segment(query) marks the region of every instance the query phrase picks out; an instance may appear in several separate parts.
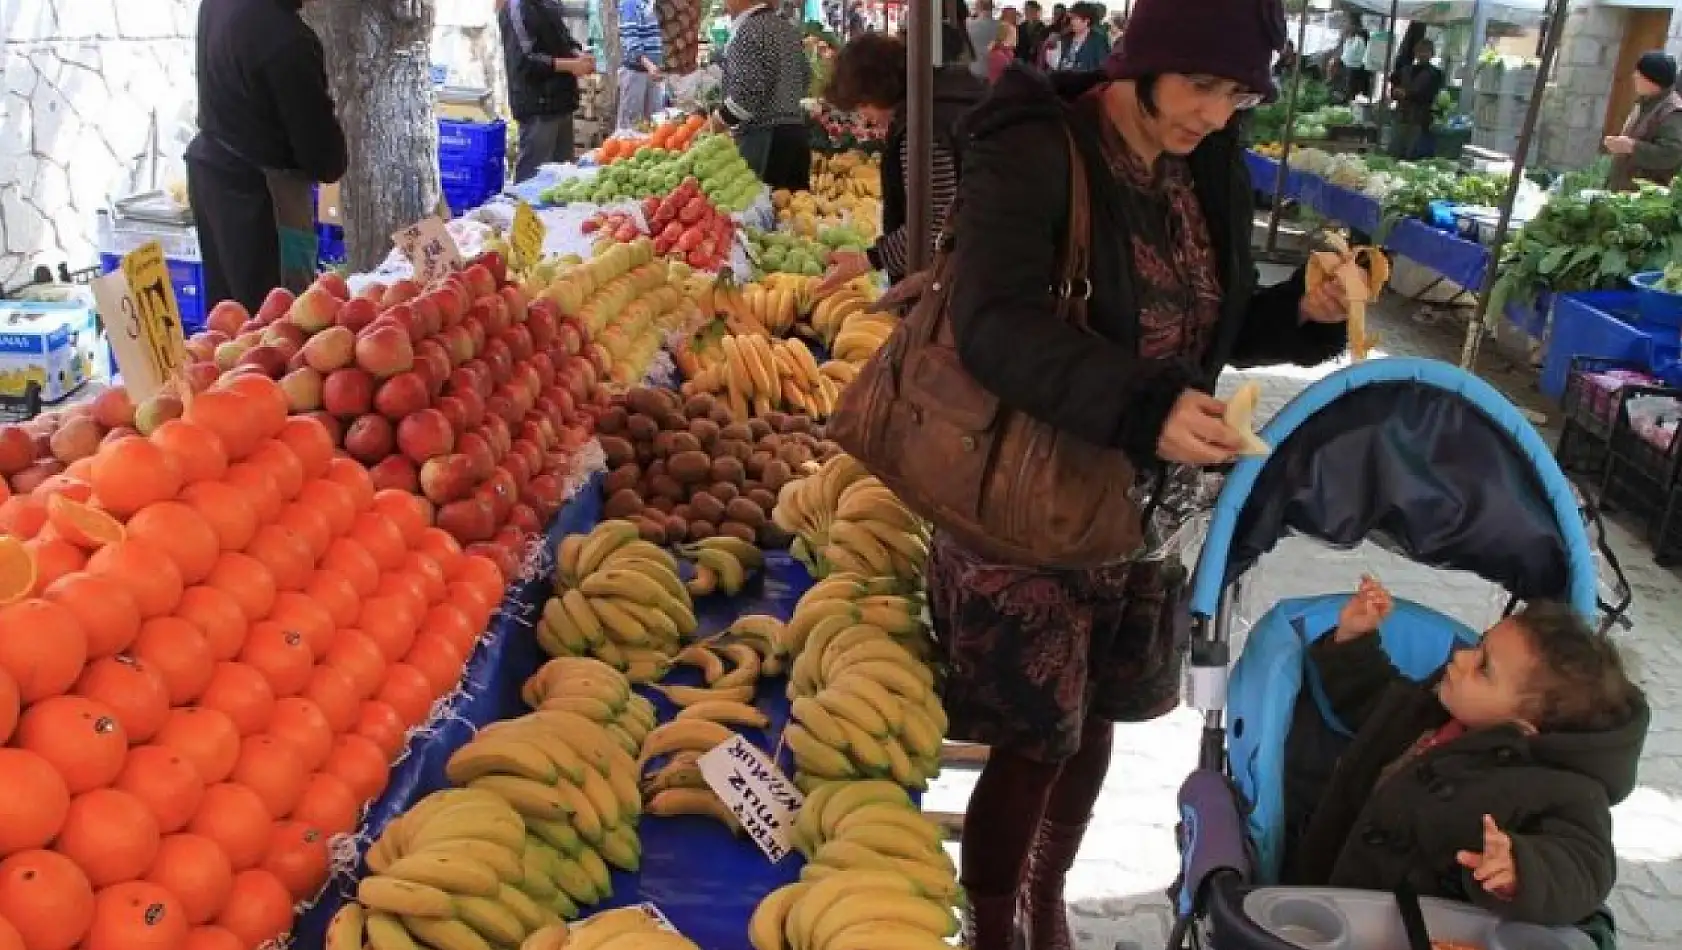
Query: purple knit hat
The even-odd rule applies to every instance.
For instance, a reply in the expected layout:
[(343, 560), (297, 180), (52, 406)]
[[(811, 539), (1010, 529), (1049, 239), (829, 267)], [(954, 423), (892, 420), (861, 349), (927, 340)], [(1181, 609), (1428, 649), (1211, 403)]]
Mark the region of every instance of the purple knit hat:
[(1119, 44), (1104, 67), (1111, 79), (1130, 79), (1167, 73), (1208, 75), (1228, 79), (1272, 100), (1275, 88), (1269, 71), (1273, 53), (1282, 48), (1287, 34), (1283, 0), (1136, 0)]

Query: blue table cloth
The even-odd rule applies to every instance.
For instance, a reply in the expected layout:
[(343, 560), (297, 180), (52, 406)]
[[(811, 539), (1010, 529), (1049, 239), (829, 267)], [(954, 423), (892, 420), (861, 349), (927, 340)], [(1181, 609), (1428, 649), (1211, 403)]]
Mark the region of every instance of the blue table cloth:
[(1386, 238), (1386, 245), (1395, 255), (1407, 258), (1441, 275), (1449, 281), (1475, 292), (1481, 288), (1489, 258), (1488, 249), (1478, 243), (1468, 241), (1412, 218), (1398, 220)]

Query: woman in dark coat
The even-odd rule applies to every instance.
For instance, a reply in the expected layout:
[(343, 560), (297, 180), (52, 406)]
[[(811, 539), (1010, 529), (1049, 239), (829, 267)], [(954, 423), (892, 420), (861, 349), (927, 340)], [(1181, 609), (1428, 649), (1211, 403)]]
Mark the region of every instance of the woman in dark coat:
[[(1258, 288), (1250, 252), (1252, 189), (1232, 120), (1271, 93), (1270, 60), (1285, 38), (1279, 0), (1183, 0), (1139, 4), (1106, 72), (1044, 76), (1012, 67), (969, 119), (955, 217), (955, 280), (949, 310), (956, 349), (968, 374), (1003, 403), (1075, 437), (1126, 451), (1140, 475), (1132, 499), (1148, 545), (1141, 557), (1091, 570), (1055, 570), (989, 563), (937, 532), (929, 570), (929, 606), (950, 666), (945, 698), (954, 739), (988, 744), (992, 751), (968, 806), (961, 858), (973, 950), (1009, 949), (1018, 925), (1029, 931), (1029, 950), (1070, 947), (1062, 890), (1109, 765), (1113, 723), (1151, 720), (1178, 705), (1178, 642), (1187, 622), (1185, 570), (1175, 543), (1196, 504), (1197, 467), (1230, 462), (1238, 445), (1212, 392), (1222, 367), (1329, 361), (1346, 347), (1345, 298), (1328, 282), (1306, 299), (1302, 272), (1274, 287)], [(1091, 193), (1089, 334), (1056, 319), (1053, 286), (1069, 221), (1071, 156), (1067, 131), (1073, 136)]]

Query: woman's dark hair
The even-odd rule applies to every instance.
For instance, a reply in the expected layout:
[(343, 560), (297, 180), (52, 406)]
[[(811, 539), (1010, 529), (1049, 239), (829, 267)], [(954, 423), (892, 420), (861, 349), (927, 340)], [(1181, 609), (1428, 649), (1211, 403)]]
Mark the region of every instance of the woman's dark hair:
[(1135, 88), (1135, 96), (1140, 107), (1147, 115), (1155, 117), (1159, 111), (1155, 99), (1155, 88), (1159, 78), (1158, 74), (1146, 74), (1133, 80)]
[(863, 105), (897, 109), (906, 99), (906, 45), (900, 38), (881, 33), (872, 32), (856, 37), (843, 46), (833, 61), (832, 73), (824, 93), (825, 100), (836, 109), (851, 111)]
[(1536, 664), (1529, 689), (1533, 723), (1540, 731), (1600, 732), (1627, 722), (1638, 701), (1638, 692), (1628, 678), (1621, 655), (1609, 638), (1596, 634), (1570, 605), (1540, 600), (1527, 605), (1513, 617), (1534, 655)]
[(1082, 0), (1073, 5), (1069, 10), (1069, 16), (1073, 17), (1078, 16), (1086, 20), (1089, 26), (1094, 25), (1101, 21), (1102, 15), (1097, 5), (1092, 3)]

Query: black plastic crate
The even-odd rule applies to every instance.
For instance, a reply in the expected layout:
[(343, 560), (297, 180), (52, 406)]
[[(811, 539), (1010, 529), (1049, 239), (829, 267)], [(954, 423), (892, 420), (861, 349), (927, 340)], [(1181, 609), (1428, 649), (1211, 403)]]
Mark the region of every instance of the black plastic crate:
[(1647, 374), (1645, 365), (1638, 361), (1592, 356), (1573, 357), (1568, 371), (1563, 399), (1563, 426), (1555, 452), (1556, 458), (1565, 470), (1591, 476), (1598, 482), (1606, 464), (1608, 443), (1616, 426), (1623, 398), (1632, 383), (1613, 389), (1599, 383), (1596, 378), (1611, 373), (1639, 374), (1645, 379), (1638, 385), (1651, 385), (1656, 382)]
[(1601, 481), (1602, 507), (1626, 510), (1645, 522), (1656, 556), (1663, 557), (1682, 491), (1678, 476), (1682, 469), (1682, 438), (1673, 430), (1668, 439), (1654, 438), (1651, 433), (1638, 430), (1630, 418), (1629, 402), (1638, 396), (1656, 396), (1676, 400), (1678, 414), (1682, 416), (1682, 389), (1660, 386), (1628, 385), (1621, 390), (1616, 423), (1607, 442), (1606, 459)]

